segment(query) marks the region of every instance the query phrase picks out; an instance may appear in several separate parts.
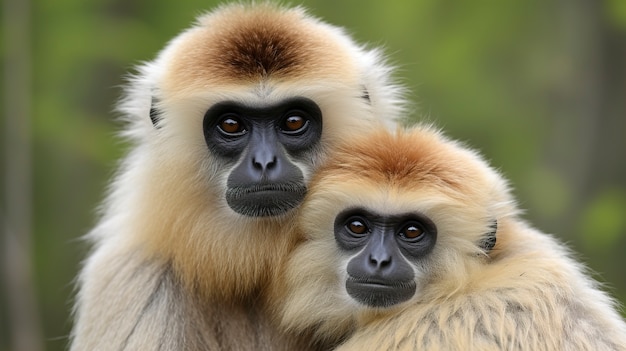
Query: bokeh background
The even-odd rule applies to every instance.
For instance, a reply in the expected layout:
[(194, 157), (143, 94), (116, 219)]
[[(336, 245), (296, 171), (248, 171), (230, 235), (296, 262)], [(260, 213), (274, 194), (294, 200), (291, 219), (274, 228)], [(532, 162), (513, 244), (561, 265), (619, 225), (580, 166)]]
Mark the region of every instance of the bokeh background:
[[(301, 2), (314, 14), (348, 29), (359, 42), (384, 46), (391, 61), (399, 67), (397, 78), (409, 87), (414, 105), (408, 118), (435, 122), (451, 136), (476, 147), (511, 180), (526, 216), (535, 226), (566, 241), (616, 299), (626, 300), (626, 0), (564, 0), (470, 1), (414, 0), (313, 0)], [(0, 63), (2, 67), (0, 143), (1, 206), (0, 211), (0, 350), (65, 350), (71, 323), (70, 314), (74, 280), (87, 248), (77, 239), (96, 222), (95, 209), (126, 145), (113, 136), (119, 128), (112, 111), (125, 75), (137, 63), (153, 58), (159, 49), (204, 10), (214, 7), (217, 1), (181, 0), (2, 0)]]

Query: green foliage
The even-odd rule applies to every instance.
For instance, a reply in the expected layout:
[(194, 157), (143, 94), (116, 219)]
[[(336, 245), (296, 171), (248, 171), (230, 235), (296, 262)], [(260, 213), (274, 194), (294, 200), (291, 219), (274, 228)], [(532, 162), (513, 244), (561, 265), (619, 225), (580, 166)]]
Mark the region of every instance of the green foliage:
[(580, 221), (582, 240), (585, 247), (598, 253), (605, 252), (613, 246), (618, 244), (620, 239), (626, 237), (626, 193), (623, 188), (609, 188), (601, 192), (590, 201), (587, 206)]
[(605, 8), (606, 12), (605, 14), (608, 18), (611, 24), (622, 29), (626, 29), (626, 2), (622, 0), (606, 0), (607, 5)]

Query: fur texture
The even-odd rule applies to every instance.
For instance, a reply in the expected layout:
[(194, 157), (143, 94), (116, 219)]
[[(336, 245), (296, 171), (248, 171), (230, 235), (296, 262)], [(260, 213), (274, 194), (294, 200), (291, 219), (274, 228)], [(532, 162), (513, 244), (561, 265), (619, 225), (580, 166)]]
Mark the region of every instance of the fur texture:
[[(339, 344), (338, 351), (384, 350), (626, 350), (626, 325), (616, 310), (615, 304), (586, 273), (584, 267), (573, 259), (567, 249), (553, 237), (535, 230), (521, 219), (506, 183), (479, 155), (456, 142), (447, 139), (431, 128), (420, 127), (406, 131), (380, 131), (360, 136), (341, 146), (316, 176), (303, 207), (299, 227), (307, 239), (294, 252), (274, 292), (284, 327), (294, 331), (313, 330), (319, 340)], [(334, 218), (340, 211), (354, 206), (366, 207), (377, 213), (387, 214), (417, 212), (430, 218), (438, 228), (437, 242), (433, 251), (424, 260), (414, 264), (418, 289), (412, 299), (388, 309), (375, 309), (359, 304), (348, 295), (345, 288), (346, 266), (351, 256), (337, 247), (333, 233)], [(497, 220), (496, 245), (488, 254), (484, 252), (482, 237)]]
[(259, 107), (296, 96), (305, 97), (316, 102), (322, 111), (323, 123), (321, 146), (309, 161), (301, 163), (307, 182), (330, 148), (340, 141), (369, 128), (392, 124), (402, 109), (401, 89), (389, 80), (390, 71), (377, 50), (368, 50), (355, 44), (341, 29), (324, 23), (308, 15), (300, 8), (288, 9), (269, 4), (227, 5), (200, 17), (195, 25), (171, 41), (155, 60), (139, 67), (139, 73), (132, 78), (119, 108), (128, 124), (123, 134), (134, 144), (110, 187), (99, 222), (87, 237), (93, 248), (79, 277), (71, 350), (194, 350), (198, 349), (269, 350), (307, 349), (310, 345), (301, 334), (285, 335), (276, 330), (265, 315), (263, 289), (299, 239), (292, 231), (294, 211), (274, 218), (246, 218), (232, 211), (223, 199), (226, 186), (225, 164), (211, 155), (204, 140), (202, 125), (204, 113), (215, 103), (226, 100)]

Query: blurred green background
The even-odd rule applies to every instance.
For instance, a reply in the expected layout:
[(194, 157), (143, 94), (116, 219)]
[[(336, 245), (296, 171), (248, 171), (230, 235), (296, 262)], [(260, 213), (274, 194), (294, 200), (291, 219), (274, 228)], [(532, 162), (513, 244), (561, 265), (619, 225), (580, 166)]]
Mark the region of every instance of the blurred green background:
[[(626, 302), (626, 90), (626, 0), (541, 0), (457, 2), (437, 0), (365, 1), (314, 0), (301, 2), (315, 15), (348, 29), (358, 41), (385, 47), (391, 61), (399, 66), (397, 77), (411, 89), (412, 119), (433, 121), (453, 136), (481, 150), (511, 181), (526, 216), (535, 226), (566, 241), (615, 297)], [(0, 259), (0, 350), (64, 350), (69, 332), (73, 279), (87, 250), (79, 239), (96, 221), (95, 210), (125, 145), (113, 136), (118, 127), (111, 112), (125, 75), (136, 63), (152, 59), (160, 48), (204, 10), (212, 8), (217, 2), (192, 0), (3, 0), (1, 31), (2, 109), (0, 166), (2, 179), (0, 217), (2, 229)]]

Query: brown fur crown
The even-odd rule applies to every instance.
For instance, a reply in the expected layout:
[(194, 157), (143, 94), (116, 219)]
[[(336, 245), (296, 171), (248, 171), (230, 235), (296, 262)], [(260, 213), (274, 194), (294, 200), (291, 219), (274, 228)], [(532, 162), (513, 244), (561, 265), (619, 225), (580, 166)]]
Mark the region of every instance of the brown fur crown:
[(285, 10), (270, 4), (257, 6), (235, 5), (228, 6), (200, 18), (196, 27), (187, 33), (186, 38), (176, 47), (177, 57), (185, 58), (172, 63), (170, 72), (173, 81), (204, 86), (207, 82), (228, 83), (264, 79), (270, 77), (277, 79), (288, 79), (346, 76), (346, 72), (351, 71), (345, 64), (351, 61), (342, 43), (336, 41), (336, 33), (329, 27), (308, 16), (302, 9)]

